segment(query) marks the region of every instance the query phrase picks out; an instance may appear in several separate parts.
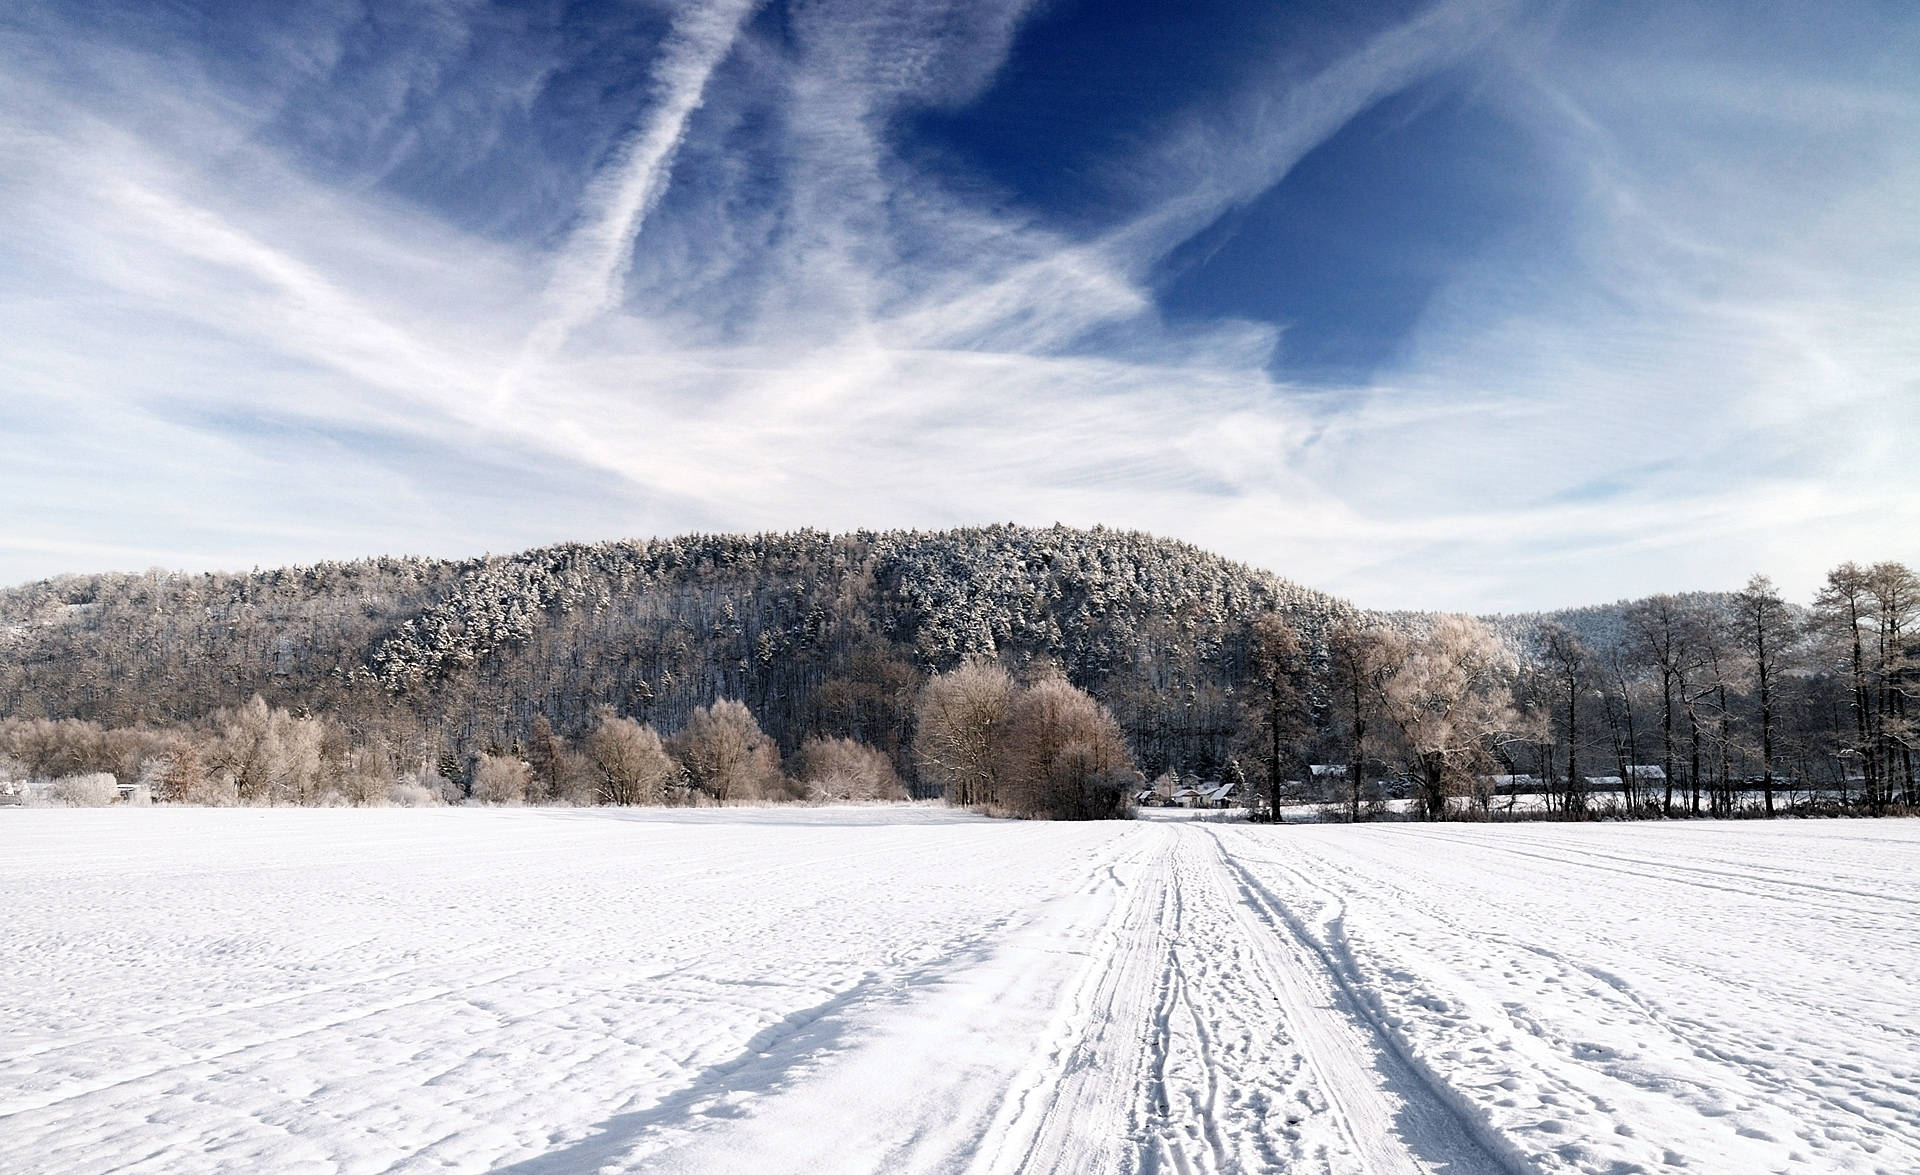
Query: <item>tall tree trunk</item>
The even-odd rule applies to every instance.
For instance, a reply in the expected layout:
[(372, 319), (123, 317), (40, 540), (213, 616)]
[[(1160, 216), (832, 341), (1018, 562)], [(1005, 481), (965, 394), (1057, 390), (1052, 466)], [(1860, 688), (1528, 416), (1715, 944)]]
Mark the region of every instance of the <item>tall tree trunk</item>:
[(1870, 695), (1865, 673), (1863, 648), (1859, 633), (1859, 617), (1856, 609), (1849, 612), (1852, 631), (1851, 653), (1852, 657), (1853, 694), (1858, 742), (1862, 767), (1864, 801), (1871, 810), (1875, 804), (1874, 768), (1871, 741)]
[(1269, 728), (1268, 769), (1270, 816), (1273, 823), (1282, 823), (1281, 800), (1280, 744), (1282, 715), (1279, 670), (1274, 667), (1268, 680), (1269, 696), (1268, 722)]
[(1701, 761), (1698, 719), (1693, 700), (1689, 699), (1687, 706), (1687, 711), (1690, 763), (1689, 791), (1690, 795), (1690, 815), (1697, 818), (1701, 813), (1700, 801), (1701, 795)]
[(1663, 769), (1665, 777), (1664, 817), (1673, 818), (1674, 767), (1672, 673), (1663, 668), (1662, 673), (1663, 695)]
[(1731, 754), (1730, 720), (1725, 685), (1721, 684), (1717, 689), (1718, 708), (1719, 778), (1722, 795), (1721, 805), (1723, 817), (1732, 815), (1735, 802), (1735, 793), (1731, 775)]
[[(1581, 793), (1576, 765), (1577, 679), (1570, 673), (1569, 678), (1567, 748), (1566, 768), (1567, 772), (1567, 795), (1571, 805)], [(1584, 803), (1580, 803), (1579, 807), (1584, 809)]]
[(1362, 775), (1364, 760), (1364, 739), (1366, 723), (1362, 715), (1363, 693), (1357, 677), (1352, 684), (1352, 701), (1354, 718), (1354, 731), (1348, 768), (1349, 822), (1357, 823), (1360, 818), (1360, 806), (1363, 782)]
[(1428, 821), (1440, 821), (1449, 813), (1444, 779), (1444, 758), (1438, 753), (1430, 753), (1422, 757), (1422, 764), (1426, 794), (1425, 803)]
[(1765, 811), (1768, 818), (1775, 816), (1774, 794), (1773, 745), (1773, 702), (1771, 690), (1771, 670), (1766, 643), (1766, 625), (1762, 623), (1756, 627), (1756, 644), (1761, 726), (1761, 741)]

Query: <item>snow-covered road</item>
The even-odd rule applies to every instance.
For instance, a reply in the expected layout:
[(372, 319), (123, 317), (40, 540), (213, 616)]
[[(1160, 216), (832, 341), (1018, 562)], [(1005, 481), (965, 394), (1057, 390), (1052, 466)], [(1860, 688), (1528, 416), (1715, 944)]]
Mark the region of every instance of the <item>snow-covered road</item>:
[(1920, 822), (1604, 826), (1280, 827), (1152, 821), (1097, 825), (1005, 823), (907, 807), (707, 811), (5, 811), (0, 820), (0, 1171), (571, 1172), (1533, 1171), (1920, 1172)]

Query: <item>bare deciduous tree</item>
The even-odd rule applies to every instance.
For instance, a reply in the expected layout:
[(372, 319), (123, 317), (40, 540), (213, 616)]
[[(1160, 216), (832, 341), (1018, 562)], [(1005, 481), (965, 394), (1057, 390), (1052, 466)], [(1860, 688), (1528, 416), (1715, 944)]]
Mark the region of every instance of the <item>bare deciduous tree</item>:
[(915, 755), (923, 778), (942, 787), (950, 804), (972, 806), (997, 800), (998, 784), (995, 747), (1009, 717), (1015, 690), (1009, 674), (995, 662), (975, 658), (928, 680), (921, 688), (916, 714)]
[(1734, 600), (1735, 627), (1753, 671), (1759, 724), (1763, 795), (1766, 815), (1774, 816), (1776, 691), (1782, 660), (1796, 638), (1797, 623), (1769, 577), (1755, 573)]
[(1920, 617), (1920, 576), (1897, 562), (1875, 563), (1868, 571), (1868, 585), (1873, 597), (1876, 634), (1877, 726), (1876, 750), (1887, 801), (1914, 802), (1915, 776), (1913, 757), (1917, 733), (1911, 704), (1920, 693), (1913, 676), (1920, 653), (1913, 645), (1913, 630)]
[(1368, 747), (1368, 733), (1386, 682), (1406, 655), (1406, 639), (1391, 629), (1344, 620), (1328, 636), (1328, 661), (1334, 710), (1345, 729), (1347, 752), (1347, 818), (1354, 823), (1360, 820)]
[(1850, 685), (1853, 725), (1851, 745), (1846, 748), (1860, 764), (1866, 803), (1871, 809), (1880, 806), (1880, 791), (1873, 735), (1873, 692), (1865, 640), (1875, 604), (1869, 571), (1850, 561), (1830, 571), (1815, 600), (1815, 617), (1827, 641), (1836, 647)]
[(473, 783), (473, 798), (481, 803), (515, 805), (526, 802), (532, 772), (527, 762), (516, 756), (506, 755), (483, 755), (475, 768)]
[(602, 802), (622, 805), (665, 803), (668, 784), (678, 773), (678, 765), (663, 748), (662, 741), (652, 728), (614, 714), (610, 709), (601, 711), (599, 723), (587, 739), (587, 754), (598, 774)]
[(1494, 632), (1470, 616), (1441, 616), (1427, 635), (1411, 642), (1407, 656), (1386, 681), (1381, 694), (1382, 710), (1408, 746), (1421, 780), (1420, 807), (1427, 819), (1444, 819), (1449, 813), (1449, 797), (1488, 767), (1491, 742), (1514, 722), (1509, 681), (1516, 665)]
[(1285, 617), (1271, 612), (1260, 615), (1251, 623), (1249, 656), (1252, 732), (1259, 742), (1267, 818), (1277, 823), (1281, 820), (1282, 788), (1286, 769), (1296, 757), (1294, 750), (1311, 731), (1304, 686), (1306, 667), (1298, 633)]
[(686, 771), (690, 784), (718, 802), (748, 802), (776, 797), (783, 788), (778, 749), (742, 702), (724, 698), (694, 712), (685, 727), (670, 739), (668, 749)]
[(1071, 685), (1063, 676), (1047, 675), (1015, 695), (998, 749), (1001, 804), (1015, 815), (1061, 819), (1108, 819), (1126, 814), (1133, 783), (1137, 776), (1127, 743), (1112, 715), (1089, 694)]
[(861, 801), (902, 800), (908, 796), (887, 754), (849, 738), (815, 738), (806, 739), (795, 756), (795, 775), (805, 785), (808, 797), (816, 800)]
[(1660, 683), (1661, 701), (1663, 771), (1665, 776), (1664, 815), (1672, 817), (1674, 784), (1677, 773), (1675, 727), (1676, 706), (1684, 704), (1687, 678), (1696, 656), (1691, 637), (1691, 620), (1683, 600), (1664, 593), (1645, 598), (1628, 611), (1626, 621), (1629, 640), (1642, 662), (1654, 670)]
[(1564, 702), (1566, 766), (1565, 806), (1569, 812), (1578, 813), (1585, 809), (1585, 788), (1577, 765), (1578, 729), (1578, 703), (1591, 671), (1591, 652), (1578, 636), (1561, 624), (1550, 623), (1542, 627), (1538, 640), (1540, 653), (1551, 673), (1559, 702)]

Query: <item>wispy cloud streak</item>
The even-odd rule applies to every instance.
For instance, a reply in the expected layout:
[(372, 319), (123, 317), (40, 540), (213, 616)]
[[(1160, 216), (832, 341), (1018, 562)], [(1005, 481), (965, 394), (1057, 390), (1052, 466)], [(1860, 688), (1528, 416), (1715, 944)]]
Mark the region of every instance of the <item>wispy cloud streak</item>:
[(655, 107), (640, 127), (621, 142), (608, 164), (589, 186), (578, 223), (556, 259), (543, 299), (545, 317), (531, 330), (520, 355), (496, 391), (499, 401), (511, 395), (518, 377), (529, 368), (551, 359), (574, 331), (618, 306), (636, 241), (648, 212), (658, 203), (670, 179), (674, 155), (686, 136), (688, 120), (700, 108), (712, 75), (734, 45), (742, 24), (759, 5), (759, 0), (714, 0), (682, 7), (658, 52), (652, 85)]

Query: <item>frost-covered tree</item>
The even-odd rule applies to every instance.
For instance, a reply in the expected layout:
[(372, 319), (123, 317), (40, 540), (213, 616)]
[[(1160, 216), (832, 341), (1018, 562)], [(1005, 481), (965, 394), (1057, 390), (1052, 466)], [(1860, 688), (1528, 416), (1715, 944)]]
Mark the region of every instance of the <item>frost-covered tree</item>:
[(258, 693), (244, 705), (216, 716), (218, 735), (207, 758), (208, 768), (231, 780), (239, 803), (311, 803), (320, 798), (328, 766), (322, 753), (326, 734), (321, 720), (296, 716), (283, 709), (270, 707)]
[(1271, 612), (1258, 615), (1249, 626), (1249, 677), (1246, 706), (1247, 727), (1258, 752), (1261, 801), (1251, 804), (1256, 814), (1279, 823), (1282, 809), (1282, 787), (1287, 769), (1297, 761), (1296, 749), (1312, 730), (1306, 695), (1308, 666), (1298, 632), (1284, 616)]
[(1347, 819), (1353, 823), (1360, 820), (1369, 745), (1368, 738), (1381, 704), (1385, 683), (1406, 656), (1407, 638), (1392, 628), (1345, 619), (1334, 626), (1328, 637), (1327, 673), (1332, 712), (1344, 738), (1347, 762)]
[(1638, 602), (1628, 611), (1626, 620), (1630, 643), (1639, 661), (1655, 673), (1660, 689), (1662, 756), (1665, 793), (1662, 805), (1663, 815), (1674, 816), (1673, 796), (1678, 767), (1675, 732), (1675, 715), (1685, 700), (1688, 678), (1698, 661), (1693, 616), (1684, 599), (1662, 592)]
[(922, 777), (941, 788), (949, 804), (969, 806), (997, 801), (1000, 788), (996, 748), (1010, 715), (1015, 689), (1011, 678), (1003, 667), (985, 658), (971, 658), (949, 671), (929, 679), (921, 689), (916, 714), (915, 755)]
[(615, 805), (659, 804), (666, 802), (669, 785), (679, 776), (680, 766), (666, 751), (658, 734), (650, 727), (617, 715), (609, 709), (601, 712), (598, 724), (588, 738), (586, 752), (598, 774), (600, 800)]
[(849, 738), (815, 738), (805, 740), (795, 756), (794, 775), (804, 786), (808, 798), (816, 800), (856, 801), (904, 800), (908, 795), (888, 755)]
[(1876, 603), (1870, 570), (1850, 561), (1830, 571), (1814, 602), (1814, 616), (1824, 643), (1848, 683), (1851, 706), (1851, 736), (1845, 740), (1844, 749), (1860, 766), (1867, 806), (1878, 810), (1882, 793), (1879, 757), (1875, 755), (1875, 683), (1870, 651)]
[(780, 797), (784, 790), (777, 748), (742, 702), (725, 698), (694, 712), (685, 727), (670, 739), (669, 750), (685, 769), (690, 785), (718, 802), (749, 802)]
[(1898, 562), (1880, 562), (1868, 569), (1868, 585), (1874, 600), (1877, 735), (1874, 748), (1884, 782), (1884, 800), (1915, 804), (1915, 776), (1914, 753), (1920, 736), (1920, 645), (1914, 630), (1920, 622), (1920, 576)]
[(527, 762), (517, 756), (505, 755), (483, 755), (475, 768), (473, 782), (473, 799), (486, 804), (517, 805), (526, 801), (531, 778), (531, 770)]
[(1566, 789), (1564, 794), (1566, 810), (1576, 813), (1585, 811), (1586, 789), (1578, 767), (1579, 728), (1578, 723), (1579, 701), (1591, 671), (1592, 654), (1585, 642), (1563, 624), (1549, 623), (1541, 628), (1538, 638), (1538, 653), (1549, 673), (1556, 702), (1556, 717), (1564, 717), (1563, 733), (1565, 752)]
[(1509, 681), (1516, 667), (1512, 655), (1489, 627), (1471, 617), (1448, 615), (1437, 619), (1429, 633), (1411, 642), (1406, 656), (1384, 683), (1380, 699), (1383, 712), (1404, 741), (1420, 781), (1419, 808), (1428, 819), (1445, 819), (1450, 811), (1449, 800), (1487, 770), (1493, 741), (1515, 722)]
[(999, 794), (996, 805), (1015, 815), (1056, 819), (1109, 819), (1124, 816), (1130, 808), (1132, 792), (1141, 780), (1124, 737), (1111, 714), (1089, 694), (1071, 685), (1064, 677), (1049, 674), (1016, 693), (997, 744)]

